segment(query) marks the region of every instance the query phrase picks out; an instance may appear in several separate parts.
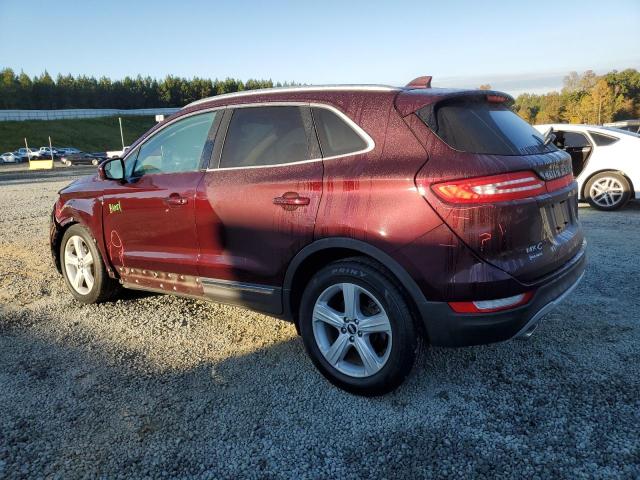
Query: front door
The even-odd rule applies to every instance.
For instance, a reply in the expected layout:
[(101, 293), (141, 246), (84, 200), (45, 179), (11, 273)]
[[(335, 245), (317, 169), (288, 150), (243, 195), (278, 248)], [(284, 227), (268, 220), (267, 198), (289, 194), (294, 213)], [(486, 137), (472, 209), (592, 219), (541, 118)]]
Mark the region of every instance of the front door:
[(195, 198), (197, 187), (204, 174), (201, 163), (206, 144), (210, 140), (215, 111), (180, 119), (160, 130), (129, 155), (125, 161), (127, 182), (121, 185), (113, 183), (105, 192), (103, 206), (104, 231), (108, 253), (113, 264), (119, 272), (128, 274), (131, 282), (145, 278), (172, 278), (170, 274), (197, 275), (197, 264), (199, 249), (195, 220)]
[(201, 248), (199, 271), (206, 293), (218, 300), (252, 306), (275, 313), (280, 307), (279, 295), (287, 265), (299, 250), (313, 241), (315, 220), (322, 193), (323, 165), (308, 106), (292, 105), (274, 106), (247, 106), (229, 111), (217, 137), (225, 139), (220, 153), (213, 156), (211, 166), (198, 190), (197, 211), (197, 225)]

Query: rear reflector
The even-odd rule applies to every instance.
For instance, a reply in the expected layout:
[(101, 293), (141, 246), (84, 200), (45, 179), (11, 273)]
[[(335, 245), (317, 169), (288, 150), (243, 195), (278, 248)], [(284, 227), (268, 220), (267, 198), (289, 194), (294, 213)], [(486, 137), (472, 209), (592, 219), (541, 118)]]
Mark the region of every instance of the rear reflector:
[[(494, 202), (516, 200), (533, 197), (556, 190), (570, 184), (573, 180), (573, 174), (548, 182), (543, 181), (533, 172), (527, 171), (457, 180), (432, 184), (432, 190), (443, 200), (453, 203), (461, 203), (465, 204)], [(417, 179), (419, 189), (424, 190), (425, 186), (421, 179)]]
[(530, 301), (534, 292), (533, 291), (509, 297), (499, 299), (478, 301), (458, 302), (449, 302), (449, 306), (457, 313), (488, 313), (502, 311), (512, 309), (524, 305)]

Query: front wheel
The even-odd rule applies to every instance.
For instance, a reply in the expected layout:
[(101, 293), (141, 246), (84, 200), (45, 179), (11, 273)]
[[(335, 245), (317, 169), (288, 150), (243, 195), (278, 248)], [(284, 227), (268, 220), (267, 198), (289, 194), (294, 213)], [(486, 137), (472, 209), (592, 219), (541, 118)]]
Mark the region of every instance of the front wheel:
[(366, 259), (351, 259), (332, 263), (315, 274), (307, 286), (301, 301), (299, 325), (305, 347), (314, 364), (327, 379), (340, 388), (356, 394), (369, 396), (387, 393), (400, 385), (410, 372), (415, 359), (418, 339), (411, 313), (398, 284), (383, 267)]
[(119, 288), (119, 284), (108, 276), (100, 254), (89, 232), (80, 225), (73, 225), (65, 233), (61, 242), (60, 261), (64, 278), (71, 292), (75, 299), (85, 304), (98, 303), (109, 299), (115, 295)]
[(593, 176), (587, 183), (585, 187), (585, 193), (586, 199), (592, 207), (600, 210), (609, 211), (618, 209), (625, 205), (630, 198), (631, 194), (631, 189), (629, 183), (624, 176), (614, 172), (603, 172)]

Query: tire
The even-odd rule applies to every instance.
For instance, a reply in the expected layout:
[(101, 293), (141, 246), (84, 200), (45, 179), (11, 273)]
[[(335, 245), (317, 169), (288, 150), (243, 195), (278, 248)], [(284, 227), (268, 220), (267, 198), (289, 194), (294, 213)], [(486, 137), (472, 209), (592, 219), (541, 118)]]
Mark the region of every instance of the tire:
[(603, 172), (595, 175), (589, 179), (585, 186), (584, 194), (587, 201), (593, 208), (604, 211), (611, 211), (619, 209), (627, 203), (631, 196), (631, 191), (630, 184), (624, 176), (615, 172)]
[[(80, 225), (76, 224), (67, 229), (62, 239), (59, 252), (61, 268), (65, 281), (74, 298), (84, 304), (99, 303), (111, 299), (120, 289), (119, 283), (108, 276), (102, 258), (93, 238), (87, 229)], [(80, 277), (77, 276), (80, 269)], [(78, 269), (78, 260), (80, 265)]]
[[(331, 263), (316, 273), (308, 283), (301, 299), (299, 325), (305, 349), (316, 367), (333, 384), (354, 394), (369, 396), (385, 394), (397, 388), (409, 374), (414, 363), (418, 345), (418, 333), (410, 310), (397, 282), (382, 266), (365, 258), (356, 257)], [(352, 310), (344, 305), (353, 305), (344, 298), (358, 298), (360, 306)]]

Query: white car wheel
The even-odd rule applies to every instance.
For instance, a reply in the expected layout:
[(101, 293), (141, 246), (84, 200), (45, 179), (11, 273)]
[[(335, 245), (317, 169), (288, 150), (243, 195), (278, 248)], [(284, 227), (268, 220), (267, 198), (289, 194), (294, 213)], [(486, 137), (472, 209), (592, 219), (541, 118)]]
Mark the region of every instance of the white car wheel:
[(615, 172), (603, 172), (592, 177), (588, 182), (585, 188), (585, 195), (587, 200), (592, 207), (597, 209), (606, 211), (615, 210), (623, 206), (629, 199), (631, 194), (629, 184), (625, 177)]

